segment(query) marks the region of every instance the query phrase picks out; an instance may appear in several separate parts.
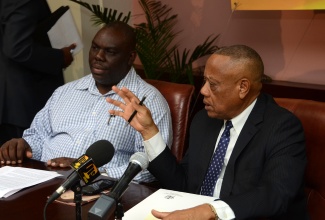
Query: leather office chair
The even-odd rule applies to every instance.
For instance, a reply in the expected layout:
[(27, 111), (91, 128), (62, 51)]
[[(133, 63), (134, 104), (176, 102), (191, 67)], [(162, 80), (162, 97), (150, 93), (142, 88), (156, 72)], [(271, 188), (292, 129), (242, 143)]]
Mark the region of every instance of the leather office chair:
[(275, 98), (276, 102), (281, 106), (287, 109), (297, 116), (302, 123), (304, 130), (306, 141), (307, 165), (305, 173), (305, 191), (307, 198), (307, 204), (310, 220), (321, 220), (325, 219), (325, 174), (324, 170), (325, 164), (325, 140), (324, 136), (325, 120), (325, 102), (314, 101), (310, 100), (286, 98)]
[(172, 153), (173, 153), (179, 162), (181, 160), (188, 146), (185, 147), (188, 128), (189, 119), (190, 105), (194, 91), (194, 85), (173, 83), (159, 80), (145, 79), (147, 82), (157, 88), (165, 98), (168, 103), (171, 112), (173, 133), (173, 142), (171, 148)]

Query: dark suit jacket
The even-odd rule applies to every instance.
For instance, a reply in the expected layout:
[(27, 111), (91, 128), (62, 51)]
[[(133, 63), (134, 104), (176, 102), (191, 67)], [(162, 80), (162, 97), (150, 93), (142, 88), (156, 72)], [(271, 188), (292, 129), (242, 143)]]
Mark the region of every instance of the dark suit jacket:
[[(307, 219), (306, 204), (303, 189), (303, 179), (306, 163), (305, 144), (303, 130), (301, 123), (292, 113), (278, 106), (270, 96), (261, 93), (239, 136), (227, 166), (220, 194), (220, 198), (228, 204), (233, 210), (237, 219), (252, 219), (262, 217), (278, 219)], [(149, 171), (159, 180), (163, 187), (170, 189), (198, 194), (213, 153), (218, 135), (223, 124), (223, 120), (209, 118), (204, 109), (196, 115), (191, 124), (190, 133), (189, 149), (180, 164), (177, 164), (175, 159), (167, 148), (154, 160), (149, 165)]]
[(46, 20), (51, 14), (51, 12), (47, 4), (46, 0), (0, 0), (0, 17), (1, 21), (0, 32), (0, 124), (4, 123), (11, 124), (22, 127), (29, 127), (32, 120), (35, 115), (45, 104), (47, 100), (56, 88), (64, 83), (62, 69), (64, 65), (64, 56), (61, 50), (52, 48), (45, 32), (40, 36), (36, 36), (35, 32), (40, 24)]

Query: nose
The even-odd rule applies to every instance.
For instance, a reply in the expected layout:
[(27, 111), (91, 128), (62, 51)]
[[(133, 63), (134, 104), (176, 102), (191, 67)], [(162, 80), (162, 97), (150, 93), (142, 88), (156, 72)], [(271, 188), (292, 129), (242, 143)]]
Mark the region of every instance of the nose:
[(100, 48), (96, 54), (95, 58), (98, 60), (102, 60), (100, 61), (104, 60), (104, 50), (101, 49)]
[(200, 92), (203, 96), (207, 96), (208, 94), (208, 89), (207, 82), (206, 80), (203, 84), (203, 85), (200, 90)]

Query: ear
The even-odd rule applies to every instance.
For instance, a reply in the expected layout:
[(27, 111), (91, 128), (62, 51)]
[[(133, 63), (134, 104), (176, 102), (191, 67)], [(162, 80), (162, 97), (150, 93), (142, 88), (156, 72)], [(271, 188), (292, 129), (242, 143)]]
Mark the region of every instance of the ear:
[(244, 78), (240, 80), (239, 83), (239, 97), (240, 99), (244, 99), (248, 93), (249, 93), (251, 84), (249, 80), (246, 78)]
[(129, 65), (133, 65), (133, 64), (135, 60), (137, 55), (136, 51), (132, 51), (130, 52)]

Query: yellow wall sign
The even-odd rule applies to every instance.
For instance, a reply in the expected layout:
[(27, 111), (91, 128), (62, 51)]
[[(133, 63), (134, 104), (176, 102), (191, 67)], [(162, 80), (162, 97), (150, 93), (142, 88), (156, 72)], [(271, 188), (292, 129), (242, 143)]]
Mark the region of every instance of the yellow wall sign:
[(231, 4), (232, 10), (316, 10), (325, 9), (325, 0), (231, 0)]

